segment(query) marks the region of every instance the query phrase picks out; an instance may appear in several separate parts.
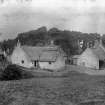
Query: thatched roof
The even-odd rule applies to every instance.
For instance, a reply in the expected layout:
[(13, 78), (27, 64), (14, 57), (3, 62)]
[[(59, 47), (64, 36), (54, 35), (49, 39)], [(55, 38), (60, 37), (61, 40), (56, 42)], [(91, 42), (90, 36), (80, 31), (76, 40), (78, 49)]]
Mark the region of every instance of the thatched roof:
[(77, 59), (81, 56), (79, 55), (75, 55), (71, 57), (74, 59)]
[(58, 49), (58, 47), (57, 46), (51, 47), (47, 46), (43, 47), (38, 47), (37, 45), (37, 47), (23, 46), (22, 47), (22, 48), (24, 51), (28, 56), (31, 60), (35, 60), (46, 61), (55, 61), (57, 55)]
[(105, 52), (104, 47), (100, 46), (96, 48), (92, 48), (93, 53), (100, 59), (98, 60), (105, 60)]
[(44, 61), (56, 61), (58, 54), (58, 52), (56, 51), (44, 51), (41, 55), (39, 60), (43, 62)]

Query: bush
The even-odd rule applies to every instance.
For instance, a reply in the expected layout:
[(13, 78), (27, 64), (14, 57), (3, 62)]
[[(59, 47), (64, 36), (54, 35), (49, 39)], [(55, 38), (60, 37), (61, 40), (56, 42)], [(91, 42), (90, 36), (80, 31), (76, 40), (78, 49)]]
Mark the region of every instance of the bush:
[(1, 80), (12, 80), (21, 79), (22, 77), (22, 70), (18, 67), (15, 65), (9, 65), (2, 71)]

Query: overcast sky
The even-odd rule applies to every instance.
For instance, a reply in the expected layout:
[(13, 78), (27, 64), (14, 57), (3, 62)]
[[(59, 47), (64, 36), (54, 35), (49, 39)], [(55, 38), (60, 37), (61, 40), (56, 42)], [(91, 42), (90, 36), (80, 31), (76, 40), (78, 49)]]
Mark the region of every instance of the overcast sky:
[(63, 30), (65, 29), (67, 30), (71, 30), (84, 32), (91, 33), (99, 33), (104, 34), (105, 32), (105, 0), (27, 0), (27, 2), (24, 0), (21, 2), (23, 0), (3, 0), (5, 1), (0, 3), (0, 33), (2, 33), (0, 40), (2, 40), (10, 38), (14, 38), (16, 37), (18, 33), (27, 31), (32, 30), (38, 28), (42, 26), (46, 26), (48, 29), (52, 27), (56, 27)]

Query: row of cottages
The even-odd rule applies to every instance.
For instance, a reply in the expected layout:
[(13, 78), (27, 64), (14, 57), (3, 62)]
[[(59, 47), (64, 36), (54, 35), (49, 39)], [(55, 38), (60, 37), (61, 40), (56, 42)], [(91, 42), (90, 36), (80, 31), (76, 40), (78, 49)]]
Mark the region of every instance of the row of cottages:
[(105, 49), (101, 41), (102, 40), (98, 41), (96, 39), (95, 44), (93, 47), (90, 48), (88, 45), (86, 49), (82, 54), (73, 56), (73, 64), (83, 66), (94, 69), (101, 69), (105, 68)]
[(47, 46), (33, 46), (35, 47), (29, 46), (21, 46), (19, 42), (18, 43), (13, 52), (11, 56), (11, 60), (12, 64), (16, 64), (22, 66), (22, 67), (31, 68), (35, 68), (48, 69), (55, 70), (59, 69), (63, 67), (65, 67), (65, 59), (66, 61), (65, 57), (66, 58), (65, 54), (60, 47), (53, 44), (53, 42), (51, 42), (51, 44)]

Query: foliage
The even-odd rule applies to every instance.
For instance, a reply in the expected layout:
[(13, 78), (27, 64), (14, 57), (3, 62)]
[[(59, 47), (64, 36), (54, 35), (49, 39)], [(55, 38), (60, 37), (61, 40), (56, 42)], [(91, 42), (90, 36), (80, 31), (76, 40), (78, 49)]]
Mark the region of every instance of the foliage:
[(102, 37), (102, 41), (104, 46), (105, 46), (105, 33)]
[(8, 65), (6, 69), (5, 67), (5, 69), (2, 73), (2, 79), (5, 80), (9, 80), (18, 79), (22, 77), (20, 69), (15, 66), (17, 65), (9, 65), (9, 67)]
[[(28, 32), (20, 33), (18, 35), (15, 39), (11, 40), (10, 39), (1, 43), (1, 45), (2, 49), (8, 52), (8, 48), (9, 49), (9, 53), (11, 54), (14, 48), (14, 45), (15, 47), (18, 40), (20, 41), (22, 45), (28, 45), (32, 46), (43, 45), (50, 43), (48, 42), (53, 39), (55, 44), (59, 45), (65, 52), (68, 56), (74, 55), (75, 54), (79, 54), (81, 50), (82, 50), (86, 49), (87, 45), (87, 42), (92, 42), (93, 45), (94, 40), (99, 39), (100, 37), (100, 35), (96, 33), (85, 33), (73, 31), (64, 30), (60, 30), (56, 28), (52, 28), (47, 31), (46, 27), (42, 27), (40, 28), (36, 29), (38, 30), (33, 30)], [(81, 41), (82, 40), (84, 41), (83, 46), (83, 47), (80, 51), (79, 43), (77, 42)]]
[(4, 69), (6, 70), (3, 70), (1, 74), (1, 78), (0, 79), (3, 80), (16, 80), (26, 78), (31, 78), (32, 76), (33, 75), (29, 73), (24, 71), (19, 67), (15, 65), (9, 65)]

